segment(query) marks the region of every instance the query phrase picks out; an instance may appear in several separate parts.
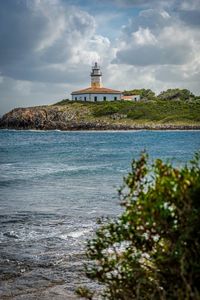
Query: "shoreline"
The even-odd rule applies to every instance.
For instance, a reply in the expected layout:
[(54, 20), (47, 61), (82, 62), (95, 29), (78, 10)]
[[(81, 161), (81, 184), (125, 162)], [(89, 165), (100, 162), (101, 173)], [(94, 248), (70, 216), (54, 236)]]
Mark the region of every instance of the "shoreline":
[(81, 129), (81, 126), (76, 126), (65, 128), (24, 128), (4, 127), (0, 127), (0, 130), (15, 131), (23, 131), (42, 132), (46, 132), (50, 131), (59, 132), (120, 132), (141, 131), (200, 131), (200, 126), (194, 125), (170, 125), (168, 126), (164, 125), (150, 126), (146, 125), (142, 126), (117, 126), (113, 125), (115, 126), (101, 126), (91, 127), (85, 128), (84, 125)]

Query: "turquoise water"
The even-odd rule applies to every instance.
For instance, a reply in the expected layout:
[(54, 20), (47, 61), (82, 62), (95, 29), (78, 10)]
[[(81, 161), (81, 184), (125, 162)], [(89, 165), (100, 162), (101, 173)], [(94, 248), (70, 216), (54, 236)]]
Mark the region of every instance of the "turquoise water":
[[(123, 176), (129, 171), (131, 159), (139, 156), (140, 152), (146, 149), (152, 158), (160, 157), (166, 160), (171, 160), (177, 165), (183, 164), (192, 158), (193, 152), (200, 150), (200, 131), (146, 131), (112, 132), (69, 132), (51, 131), (47, 132), (25, 131), (14, 131), (0, 130), (0, 224), (1, 228), (0, 237), (0, 271), (3, 284), (0, 290), (0, 295), (7, 296), (11, 289), (16, 296), (20, 289), (27, 292), (34, 287), (48, 286), (57, 280), (63, 280), (69, 289), (74, 289), (78, 280), (82, 263), (78, 256), (84, 248), (86, 238), (91, 235), (95, 227), (97, 217), (104, 216), (116, 216), (121, 211), (117, 195), (117, 189), (122, 183)], [(12, 278), (12, 282), (7, 280)]]

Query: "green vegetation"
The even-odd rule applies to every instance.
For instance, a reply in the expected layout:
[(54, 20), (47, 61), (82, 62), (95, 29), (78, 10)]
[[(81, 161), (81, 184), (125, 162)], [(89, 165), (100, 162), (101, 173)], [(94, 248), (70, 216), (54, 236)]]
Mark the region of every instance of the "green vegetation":
[[(86, 271), (88, 277), (99, 282), (103, 288), (102, 295), (104, 299), (117, 300), (128, 300), (132, 299), (145, 300), (195, 300), (200, 299), (200, 201), (200, 163), (198, 154), (191, 163), (180, 168), (175, 167), (158, 159), (153, 163), (149, 165), (147, 154), (142, 154), (140, 159), (132, 161), (132, 169), (124, 181), (124, 187), (118, 191), (125, 211), (117, 219), (102, 223), (96, 232), (96, 236), (88, 242), (87, 255), (89, 260)], [(77, 290), (78, 294), (89, 299), (93, 299), (93, 292), (89, 292), (88, 288), (82, 287)]]
[(176, 88), (178, 89), (169, 89), (160, 93), (158, 96), (158, 99), (165, 100), (179, 100), (183, 101), (193, 99), (195, 98), (194, 94), (189, 91), (190, 90), (184, 89), (180, 89)]
[(104, 120), (107, 122), (114, 122), (115, 117), (119, 117), (120, 121), (131, 124), (131, 122), (142, 124), (149, 124), (153, 123), (158, 124), (199, 124), (200, 120), (200, 101), (179, 101), (175, 100), (173, 101), (169, 100), (161, 101), (163, 100), (149, 101), (148, 102), (144, 101), (135, 102), (129, 101), (114, 101), (96, 102), (98, 103), (91, 102), (87, 102), (63, 100), (54, 105), (61, 106), (65, 109), (69, 107), (82, 110), (83, 108), (87, 108), (88, 113), (85, 118)]
[(125, 95), (134, 95), (136, 94), (141, 96), (141, 99), (152, 100), (158, 99), (161, 100), (179, 100), (184, 101), (193, 99), (197, 98), (194, 94), (187, 89), (182, 89), (177, 88), (173, 89), (169, 89), (165, 91), (163, 91), (156, 97), (154, 92), (150, 89), (135, 89), (126, 91), (126, 90), (122, 93)]
[(122, 93), (125, 95), (140, 95), (141, 97), (141, 99), (145, 99), (150, 100), (155, 99), (155, 93), (150, 89), (132, 89), (134, 90), (130, 90), (126, 91), (126, 90)]
[(97, 119), (108, 124), (113, 124), (119, 122), (123, 125), (139, 124), (172, 125), (200, 125), (200, 98), (193, 95), (188, 89), (169, 89), (166, 91), (162, 92), (156, 97), (154, 92), (149, 89), (142, 89), (138, 90), (133, 90), (123, 92), (128, 95), (133, 94), (141, 94), (141, 100), (137, 102), (133, 101), (114, 101), (92, 102), (75, 101), (63, 100), (54, 105), (62, 106), (64, 110), (66, 106), (81, 110), (84, 109), (88, 111), (84, 118), (85, 121), (94, 121)]
[(111, 102), (101, 103), (93, 107), (93, 115), (96, 117), (110, 116), (117, 113), (127, 117), (127, 119), (143, 121), (144, 123), (151, 122), (158, 122), (163, 124), (167, 123), (182, 122), (191, 122), (193, 121), (200, 122), (200, 102), (188, 102), (188, 103), (177, 101), (161, 101), (139, 102), (121, 101), (115, 102)]

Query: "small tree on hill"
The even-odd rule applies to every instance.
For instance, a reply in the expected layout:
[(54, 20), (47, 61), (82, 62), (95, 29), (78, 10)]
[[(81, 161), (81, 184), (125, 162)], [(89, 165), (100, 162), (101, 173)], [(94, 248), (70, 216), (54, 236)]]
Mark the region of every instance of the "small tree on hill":
[(177, 89), (169, 89), (160, 93), (158, 96), (158, 99), (165, 100), (184, 100), (182, 101), (189, 100), (195, 98), (194, 94), (187, 89), (181, 89), (175, 88)]
[[(102, 223), (95, 236), (88, 244), (87, 254), (90, 262), (87, 266), (87, 276), (98, 281), (104, 288), (103, 295), (105, 299), (120, 300), (127, 300), (136, 299), (143, 300), (172, 299), (187, 300), (191, 299), (196, 300), (200, 298), (200, 174), (199, 158), (197, 154), (190, 165), (178, 169), (158, 159), (150, 167), (147, 163), (147, 155), (143, 154), (139, 160), (134, 160), (132, 164), (132, 170), (124, 180), (124, 186), (119, 192), (125, 210), (119, 218), (106, 224)], [(87, 298), (87, 293), (81, 293)]]

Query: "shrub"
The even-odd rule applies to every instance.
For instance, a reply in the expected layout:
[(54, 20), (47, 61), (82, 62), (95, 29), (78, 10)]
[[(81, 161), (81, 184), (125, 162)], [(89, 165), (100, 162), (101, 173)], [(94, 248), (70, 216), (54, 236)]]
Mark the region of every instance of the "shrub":
[(139, 160), (133, 160), (131, 171), (124, 180), (124, 187), (118, 192), (125, 210), (117, 219), (101, 224), (94, 238), (88, 242), (87, 253), (89, 262), (86, 268), (86, 273), (89, 278), (96, 280), (104, 286), (102, 294), (106, 299), (121, 300), (140, 299), (138, 300), (176, 299), (183, 300), (200, 299), (200, 182), (200, 173), (199, 158), (197, 154), (191, 164), (178, 168), (159, 159), (149, 165), (147, 154), (142, 154)]
[(95, 117), (106, 116), (108, 116), (118, 112), (118, 109), (114, 107), (108, 106), (106, 107), (100, 107), (99, 109), (95, 109), (97, 110), (93, 113)]
[(181, 89), (175, 88), (177, 89), (169, 89), (160, 93), (158, 96), (158, 99), (165, 100), (181, 100), (186, 101), (184, 100), (194, 99), (195, 97), (193, 93), (186, 89)]

